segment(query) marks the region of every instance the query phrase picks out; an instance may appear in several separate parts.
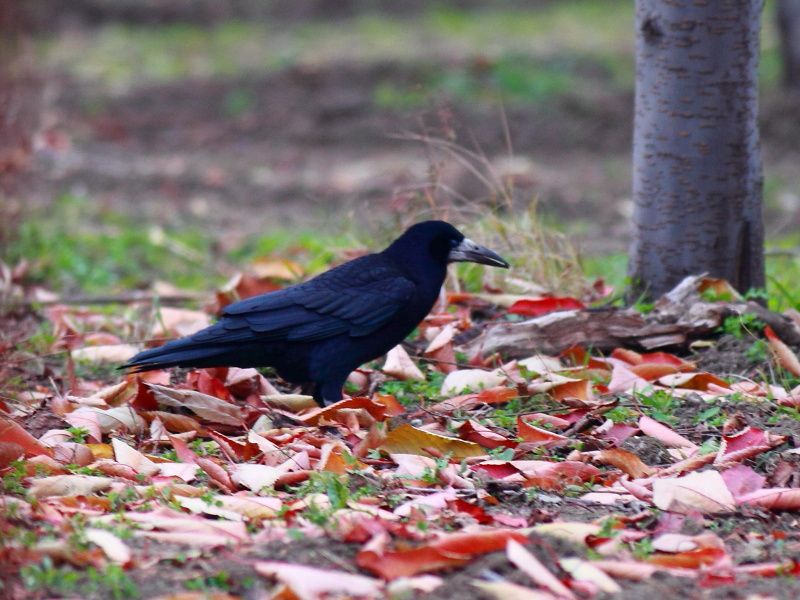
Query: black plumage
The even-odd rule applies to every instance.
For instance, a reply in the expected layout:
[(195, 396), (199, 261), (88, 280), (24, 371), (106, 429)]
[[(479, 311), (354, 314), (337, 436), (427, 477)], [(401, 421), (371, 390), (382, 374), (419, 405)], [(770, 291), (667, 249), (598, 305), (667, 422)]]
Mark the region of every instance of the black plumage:
[(361, 364), (380, 356), (402, 341), (430, 311), (440, 292), (449, 262), (466, 261), (502, 267), (509, 266), (499, 255), (465, 238), (453, 225), (440, 221), (426, 221), (412, 226), (383, 251), (352, 260), (301, 284), (251, 298), (227, 306), (217, 323), (192, 335), (140, 353), (123, 366), (135, 372), (171, 367), (272, 366), (285, 379), (293, 383), (314, 383), (314, 397), (318, 402), (327, 404), (341, 399), (343, 385), (348, 375)]

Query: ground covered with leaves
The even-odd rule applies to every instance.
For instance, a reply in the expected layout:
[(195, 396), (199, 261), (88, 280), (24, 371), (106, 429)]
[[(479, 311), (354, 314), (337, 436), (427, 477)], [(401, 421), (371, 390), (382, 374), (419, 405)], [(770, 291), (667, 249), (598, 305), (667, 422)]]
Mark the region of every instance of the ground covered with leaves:
[[(686, 343), (670, 352), (572, 346), (548, 355), (523, 347), (514, 361), (480, 348), (492, 328), (515, 328), (586, 314), (611, 291), (598, 284), (585, 298), (522, 297), (490, 291), (448, 294), (403, 346), (351, 375), (343, 401), (322, 409), (267, 371), (232, 368), (123, 375), (114, 368), (142, 346), (202, 328), (220, 307), (235, 298), (275, 288), (296, 274), (296, 265), (276, 260), (261, 263), (261, 274), (236, 277), (203, 311), (160, 306), (149, 301), (102, 307), (68, 306), (25, 284), (24, 270), (4, 269), (3, 295), (9, 301), (2, 318), (0, 425), (1, 578), (4, 597), (165, 598), (412, 598), (785, 597), (800, 590), (800, 454), (800, 361), (769, 325), (737, 307), (723, 282), (695, 279), (695, 303), (721, 316), (718, 325), (685, 329)], [(664, 322), (664, 303), (636, 309)], [(40, 300), (36, 310), (16, 301), (26, 297)], [(785, 332), (796, 326), (790, 315), (781, 319)]]

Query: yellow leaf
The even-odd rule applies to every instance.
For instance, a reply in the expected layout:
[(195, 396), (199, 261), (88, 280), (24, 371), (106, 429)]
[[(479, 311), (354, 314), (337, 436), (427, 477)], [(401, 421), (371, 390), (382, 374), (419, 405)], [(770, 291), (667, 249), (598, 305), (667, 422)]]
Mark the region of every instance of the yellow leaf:
[(458, 460), (469, 457), (486, 455), (485, 450), (478, 444), (425, 431), (414, 427), (408, 424), (404, 424), (388, 434), (381, 447), (389, 453), (427, 455), (438, 455), (443, 456), (448, 455), (452, 458)]

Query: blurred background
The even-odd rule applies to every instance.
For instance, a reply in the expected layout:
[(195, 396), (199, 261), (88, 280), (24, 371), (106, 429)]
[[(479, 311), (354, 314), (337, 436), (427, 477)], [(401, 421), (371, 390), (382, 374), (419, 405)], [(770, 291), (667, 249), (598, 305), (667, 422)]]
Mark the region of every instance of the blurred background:
[[(274, 254), (323, 261), (336, 247), (379, 246), (406, 223), (436, 214), (463, 223), (482, 222), (491, 214), (532, 232), (541, 249), (510, 239), (523, 260), (561, 253), (589, 272), (623, 283), (628, 234), (634, 69), (633, 2), (618, 0), (470, 0), (429, 2), (421, 0), (226, 0), (38, 0), (0, 9), (4, 35), (0, 100), (5, 119), (0, 155), (2, 189), (2, 258), (8, 265), (26, 259), (30, 275), (64, 292), (146, 288), (159, 279), (180, 287), (208, 287), (222, 282), (233, 266)], [(784, 86), (775, 4), (768, 1), (763, 20), (761, 80), (766, 222), (772, 255), (794, 262), (800, 211), (800, 100)]]

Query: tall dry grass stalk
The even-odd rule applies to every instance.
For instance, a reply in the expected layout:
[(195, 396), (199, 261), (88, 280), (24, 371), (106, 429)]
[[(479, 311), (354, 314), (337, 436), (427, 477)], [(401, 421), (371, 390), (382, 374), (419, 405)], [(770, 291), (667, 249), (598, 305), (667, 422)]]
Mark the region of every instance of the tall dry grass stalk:
[[(450, 137), (437, 137), (426, 134), (405, 134), (399, 138), (420, 144), (426, 153), (429, 165), (427, 181), (399, 189), (396, 194), (406, 199), (395, 225), (404, 227), (424, 218), (441, 218), (456, 224), (470, 235), (493, 248), (509, 259), (514, 267), (509, 271), (486, 269), (487, 283), (511, 291), (531, 292), (537, 289), (551, 293), (582, 295), (588, 287), (577, 250), (565, 235), (545, 226), (540, 216), (536, 195), (526, 195), (515, 188), (515, 178), (501, 173), (482, 150), (471, 150)], [(480, 192), (467, 198), (448, 181), (447, 174), (453, 172), (453, 166), (480, 184), (473, 187)], [(513, 157), (510, 141), (507, 150), (509, 159)]]

